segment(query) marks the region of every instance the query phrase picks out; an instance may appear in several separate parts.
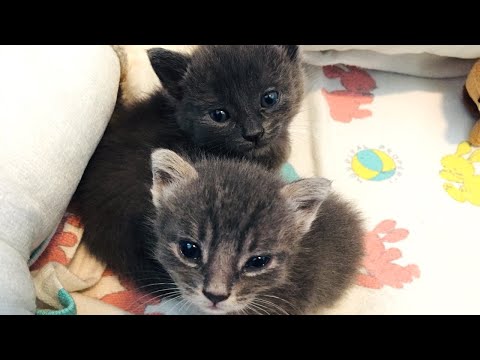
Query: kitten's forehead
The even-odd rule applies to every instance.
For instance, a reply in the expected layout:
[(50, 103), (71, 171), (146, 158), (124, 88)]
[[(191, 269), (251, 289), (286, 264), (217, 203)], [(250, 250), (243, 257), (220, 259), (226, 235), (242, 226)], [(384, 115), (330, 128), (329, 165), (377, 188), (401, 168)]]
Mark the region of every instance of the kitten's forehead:
[(256, 65), (262, 67), (270, 63), (277, 64), (286, 61), (287, 57), (284, 51), (280, 47), (273, 45), (208, 45), (198, 49), (198, 51), (193, 53), (192, 60), (192, 65), (196, 66), (223, 67), (228, 67), (232, 66), (236, 68), (243, 68), (241, 67), (251, 68)]
[(229, 162), (225, 164), (204, 163), (209, 165), (199, 164), (196, 168), (199, 174), (199, 178), (186, 186), (177, 199), (177, 206), (179, 210), (176, 215), (182, 223), (187, 219), (191, 219), (190, 228), (196, 228), (198, 241), (208, 241), (214, 244), (222, 241), (249, 242), (248, 246), (254, 246), (256, 241), (263, 239), (275, 239), (284, 226), (288, 226), (291, 216), (286, 204), (280, 194), (283, 183), (280, 179), (265, 170), (250, 164), (244, 165), (240, 162)]
[(201, 47), (193, 54), (189, 73), (191, 81), (203, 83), (204, 88), (208, 87), (212, 89), (229, 89), (234, 85), (241, 88), (247, 88), (251, 90), (255, 87), (260, 87), (277, 85), (271, 82), (280, 81), (284, 77), (285, 72), (292, 68), (291, 63), (288, 59), (285, 52), (279, 47), (274, 45), (219, 45)]

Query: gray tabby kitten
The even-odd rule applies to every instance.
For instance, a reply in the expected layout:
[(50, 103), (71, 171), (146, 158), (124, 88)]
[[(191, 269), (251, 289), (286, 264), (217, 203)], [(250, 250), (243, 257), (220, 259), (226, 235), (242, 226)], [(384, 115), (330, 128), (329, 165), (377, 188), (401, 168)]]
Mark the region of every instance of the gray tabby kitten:
[(153, 184), (151, 190), (156, 213), (151, 219), (156, 239), (151, 249), (152, 261), (158, 262), (173, 280), (164, 295), (180, 294), (185, 301), (210, 314), (309, 314), (333, 305), (353, 282), (363, 254), (363, 224), (358, 212), (348, 203), (330, 191), (330, 181), (322, 178), (302, 179), (288, 185), (279, 177), (259, 166), (245, 161), (221, 159), (205, 159), (191, 164), (172, 151), (163, 149), (154, 151), (152, 155)]

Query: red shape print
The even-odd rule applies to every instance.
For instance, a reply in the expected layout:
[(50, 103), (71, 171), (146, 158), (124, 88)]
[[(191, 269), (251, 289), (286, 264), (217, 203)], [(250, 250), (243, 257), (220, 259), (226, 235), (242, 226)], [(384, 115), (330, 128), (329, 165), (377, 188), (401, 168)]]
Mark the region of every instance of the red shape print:
[(67, 247), (72, 247), (76, 245), (79, 241), (78, 236), (71, 232), (65, 232), (64, 229), (65, 224), (67, 223), (71, 224), (76, 221), (76, 217), (68, 215), (62, 219), (62, 220), (50, 242), (42, 254), (34, 263), (30, 268), (31, 271), (38, 270), (42, 268), (45, 265), (50, 262), (57, 262), (63, 265), (67, 265), (69, 262), (64, 251), (60, 246)]
[[(120, 283), (126, 290), (109, 294), (101, 298), (102, 301), (131, 313), (138, 315), (144, 315), (147, 305), (159, 304), (161, 300), (153, 294), (151, 295), (143, 293), (135, 289), (134, 285), (129, 281), (119, 278)], [(102, 277), (115, 275), (108, 267), (103, 273)], [(149, 315), (163, 315), (159, 313), (152, 313)]]
[(327, 91), (326, 89), (321, 90), (329, 105), (331, 117), (337, 121), (346, 123), (351, 122), (354, 118), (359, 119), (365, 118), (372, 115), (371, 110), (360, 109), (360, 106), (367, 104), (372, 104), (374, 97), (371, 91), (376, 88), (375, 80), (364, 70), (354, 66), (345, 66), (346, 70), (342, 67), (336, 66), (325, 66), (323, 69), (325, 76), (332, 79), (339, 78), (342, 85), (346, 90)]
[(66, 222), (71, 225), (78, 228), (82, 228), (82, 225), (80, 217), (73, 215), (68, 215), (67, 218)]
[(322, 92), (329, 104), (331, 117), (337, 121), (346, 123), (351, 122), (354, 118), (359, 119), (365, 118), (371, 116), (372, 114), (370, 110), (360, 109), (360, 106), (364, 104), (370, 104), (373, 100), (373, 95), (360, 95), (347, 91), (335, 91), (329, 92), (322, 88)]
[(357, 284), (368, 288), (379, 289), (386, 285), (395, 288), (403, 288), (403, 284), (412, 282), (414, 278), (420, 277), (420, 271), (417, 265), (408, 265), (404, 267), (391, 262), (402, 257), (401, 251), (397, 248), (392, 248), (386, 249), (384, 242), (394, 243), (405, 239), (409, 234), (408, 230), (399, 228), (395, 228), (396, 222), (392, 220), (386, 220), (378, 224), (373, 231), (367, 233), (364, 239), (365, 243), (366, 255), (363, 264), (367, 274), (359, 274), (357, 280)]
[(364, 70), (354, 66), (344, 66), (349, 70), (347, 71), (341, 67), (334, 65), (329, 66), (325, 66), (323, 69), (325, 76), (332, 79), (339, 78), (342, 85), (346, 90), (359, 94), (370, 94), (372, 90), (376, 89), (376, 83), (374, 79), (370, 76), (368, 72)]

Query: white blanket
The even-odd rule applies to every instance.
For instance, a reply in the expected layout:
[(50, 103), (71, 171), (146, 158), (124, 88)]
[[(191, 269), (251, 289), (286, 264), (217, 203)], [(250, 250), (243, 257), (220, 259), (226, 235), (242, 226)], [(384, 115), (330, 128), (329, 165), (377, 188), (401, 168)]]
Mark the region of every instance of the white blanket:
[(465, 142), (474, 120), (462, 104), (462, 89), (466, 77), (446, 79), (430, 79), (377, 71), (365, 71), (355, 67), (339, 66), (322, 67), (309, 67), (309, 91), (304, 110), (292, 125), (293, 151), (290, 161), (302, 176), (320, 175), (332, 179), (334, 188), (360, 205), (367, 217), (369, 232), (365, 239), (367, 255), (356, 285), (339, 305), (327, 313), (356, 314), (480, 314), (480, 287), (477, 282), (480, 274), (478, 231), (478, 221), (480, 213), (480, 151), (470, 148)]

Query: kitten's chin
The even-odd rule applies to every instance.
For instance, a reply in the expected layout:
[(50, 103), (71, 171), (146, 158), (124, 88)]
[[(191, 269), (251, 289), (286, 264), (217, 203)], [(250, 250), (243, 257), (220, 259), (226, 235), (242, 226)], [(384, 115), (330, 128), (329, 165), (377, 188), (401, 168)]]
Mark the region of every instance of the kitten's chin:
[(211, 315), (223, 315), (240, 313), (245, 306), (236, 302), (230, 299), (224, 302), (219, 303), (215, 306), (210, 302), (204, 299), (203, 295), (197, 295), (199, 296), (188, 297), (189, 301), (194, 304), (194, 306), (204, 314)]
[(205, 313), (211, 315), (225, 315), (229, 312), (225, 310), (217, 307), (208, 307), (202, 306), (201, 310)]
[(197, 304), (197, 306), (200, 310), (206, 314), (211, 315), (223, 315), (240, 313), (241, 311), (244, 307), (230, 304), (223, 304), (221, 303), (216, 306), (210, 305), (212, 304), (207, 305), (204, 303), (200, 304), (202, 305)]
[(247, 144), (243, 146), (236, 149), (237, 152), (254, 157), (265, 154), (266, 153), (270, 150), (271, 144), (269, 143), (263, 143), (261, 144)]

